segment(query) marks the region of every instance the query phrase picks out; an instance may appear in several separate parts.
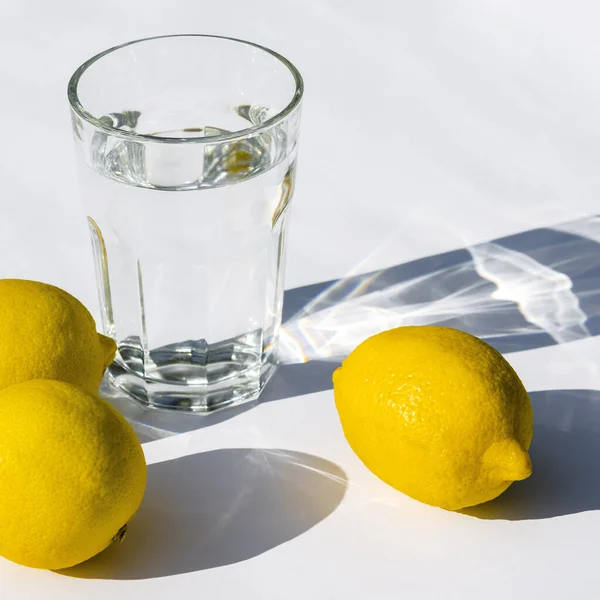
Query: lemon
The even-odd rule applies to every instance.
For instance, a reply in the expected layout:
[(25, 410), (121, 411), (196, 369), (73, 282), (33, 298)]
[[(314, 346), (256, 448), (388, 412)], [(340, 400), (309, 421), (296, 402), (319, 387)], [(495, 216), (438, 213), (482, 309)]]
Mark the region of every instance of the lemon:
[(0, 283), (0, 389), (13, 384), (33, 379), (51, 379), (69, 382), (93, 393), (97, 392), (104, 372), (115, 356), (116, 346), (113, 340), (97, 333), (93, 317), (78, 300), (63, 290), (44, 283), (17, 279), (2, 279)]
[(126, 524), (138, 509), (144, 493), (146, 478), (146, 466), (141, 446), (134, 432), (122, 416), (103, 400), (67, 383), (47, 380), (36, 380), (14, 385), (0, 391), (0, 555), (22, 565), (47, 569), (62, 569), (87, 560), (123, 536)]
[(419, 326), (394, 329), (375, 335), (358, 346), (333, 375), (336, 405), (346, 438), (357, 455), (372, 472), (393, 487), (422, 502), (451, 510), (456, 510), (488, 501), (498, 496), (515, 481), (527, 478), (532, 473), (528, 453), (533, 433), (533, 416), (529, 397), (519, 378), (503, 356), (481, 340), (461, 331), (437, 326)]

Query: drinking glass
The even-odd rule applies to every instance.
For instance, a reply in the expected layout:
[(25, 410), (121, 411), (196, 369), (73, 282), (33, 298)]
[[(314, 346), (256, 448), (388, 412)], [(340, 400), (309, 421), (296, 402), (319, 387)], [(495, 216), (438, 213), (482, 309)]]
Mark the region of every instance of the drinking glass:
[(107, 372), (110, 383), (147, 407), (204, 413), (256, 399), (274, 371), (277, 360), (277, 341), (282, 311), (285, 236), (290, 201), (293, 196), (303, 83), (300, 73), (288, 60), (271, 50), (246, 41), (207, 35), (173, 35), (139, 40), (107, 50), (88, 60), (73, 74), (67, 89), (78, 156), (80, 187), (89, 220), (104, 333), (116, 339), (119, 353)]

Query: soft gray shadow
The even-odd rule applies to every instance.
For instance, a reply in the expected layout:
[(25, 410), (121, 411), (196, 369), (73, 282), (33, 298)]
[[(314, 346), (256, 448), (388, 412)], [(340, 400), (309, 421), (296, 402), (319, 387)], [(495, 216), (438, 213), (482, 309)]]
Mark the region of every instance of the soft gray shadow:
[(534, 437), (530, 453), (533, 467), (532, 476), (527, 480), (513, 484), (502, 496), (488, 503), (467, 509), (461, 512), (483, 519), (525, 520), (543, 519), (600, 509), (600, 472), (598, 465), (600, 458), (600, 391), (590, 390), (550, 390), (530, 393), (535, 415)]
[(272, 449), (231, 448), (211, 451), (150, 465), (148, 472), (148, 486), (141, 509), (129, 525), (125, 540), (83, 564), (60, 572), (67, 576), (97, 579), (132, 580), (164, 577), (223, 566), (250, 559), (289, 541), (309, 530), (332, 513), (341, 502), (347, 486), (346, 475), (340, 467), (322, 458), (298, 452)]

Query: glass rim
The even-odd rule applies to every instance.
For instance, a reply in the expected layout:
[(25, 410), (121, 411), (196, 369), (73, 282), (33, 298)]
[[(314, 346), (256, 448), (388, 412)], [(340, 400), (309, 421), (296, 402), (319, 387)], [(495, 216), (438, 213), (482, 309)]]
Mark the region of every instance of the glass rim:
[[(211, 144), (217, 142), (240, 140), (265, 131), (280, 123), (298, 107), (303, 97), (304, 87), (303, 79), (300, 73), (293, 63), (280, 54), (266, 47), (256, 43), (232, 37), (208, 34), (168, 34), (137, 39), (107, 49), (93, 56), (76, 69), (68, 82), (67, 93), (70, 106), (76, 115), (96, 128), (112, 136), (126, 139), (157, 143), (199, 144)], [(211, 136), (171, 137), (161, 137), (119, 129), (100, 120), (87, 111), (80, 101), (78, 94), (78, 86), (81, 78), (91, 66), (105, 56), (114, 52), (133, 45), (154, 40), (191, 37), (231, 41), (262, 50), (279, 60), (290, 72), (294, 80), (296, 88), (292, 98), (285, 107), (272, 117), (260, 124), (228, 133)]]

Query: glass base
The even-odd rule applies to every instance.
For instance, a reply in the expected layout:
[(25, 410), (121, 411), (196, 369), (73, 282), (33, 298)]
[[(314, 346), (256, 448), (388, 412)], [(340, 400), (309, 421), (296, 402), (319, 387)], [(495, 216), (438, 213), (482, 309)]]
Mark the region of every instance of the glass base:
[(110, 386), (145, 408), (194, 414), (210, 414), (227, 408), (254, 401), (258, 398), (263, 389), (276, 370), (277, 365), (275, 361), (270, 361), (247, 369), (241, 373), (218, 382), (200, 384), (188, 383), (184, 384), (170, 383), (153, 379), (146, 379), (115, 362), (109, 366), (107, 373)]

